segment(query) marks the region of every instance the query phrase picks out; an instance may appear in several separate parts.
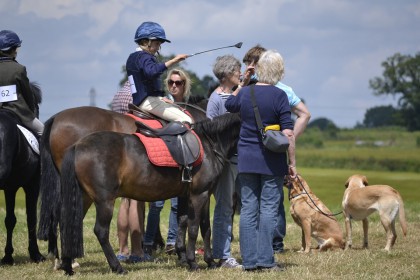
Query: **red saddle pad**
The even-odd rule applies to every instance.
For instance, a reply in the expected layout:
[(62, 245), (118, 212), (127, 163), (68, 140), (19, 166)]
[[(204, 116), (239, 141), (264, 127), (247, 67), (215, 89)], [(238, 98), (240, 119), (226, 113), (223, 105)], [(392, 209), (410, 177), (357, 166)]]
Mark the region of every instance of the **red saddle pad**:
[[(160, 138), (152, 137), (148, 137), (140, 133), (133, 133), (138, 137), (145, 147), (148, 156), (151, 163), (157, 166), (172, 167), (179, 167), (178, 163), (174, 160), (171, 154), (164, 141)], [(131, 117), (137, 121), (142, 122), (154, 129), (161, 128), (162, 126), (160, 122), (156, 120), (144, 119), (131, 114), (126, 114)], [(198, 159), (194, 162), (193, 167), (201, 164), (204, 156), (204, 152), (203, 147), (201, 141), (194, 131), (191, 132), (197, 137), (200, 145), (200, 155)]]

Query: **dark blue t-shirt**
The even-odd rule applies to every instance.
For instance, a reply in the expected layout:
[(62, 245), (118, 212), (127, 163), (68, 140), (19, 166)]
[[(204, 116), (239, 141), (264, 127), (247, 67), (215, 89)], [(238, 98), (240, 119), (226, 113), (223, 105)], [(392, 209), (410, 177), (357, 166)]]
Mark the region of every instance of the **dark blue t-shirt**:
[[(287, 158), (287, 153), (274, 153), (264, 148), (255, 118), (250, 93), (251, 85), (241, 89), (237, 96), (230, 96), (226, 101), (225, 106), (228, 111), (234, 113), (239, 112), (242, 120), (241, 125), (240, 138), (238, 144), (238, 173), (253, 173), (269, 175), (282, 176), (286, 175), (288, 171)], [(264, 126), (276, 124), (280, 124), (281, 130), (288, 129), (293, 130), (293, 123), (291, 119), (291, 110), (286, 93), (277, 87), (270, 85), (254, 85), (254, 92), (256, 101), (263, 125)]]

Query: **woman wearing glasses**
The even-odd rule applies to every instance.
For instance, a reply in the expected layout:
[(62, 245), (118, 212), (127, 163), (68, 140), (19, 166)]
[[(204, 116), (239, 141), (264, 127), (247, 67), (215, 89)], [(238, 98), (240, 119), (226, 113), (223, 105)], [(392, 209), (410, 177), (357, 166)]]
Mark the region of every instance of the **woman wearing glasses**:
[[(219, 260), (218, 265), (223, 268), (236, 268), (241, 269), (242, 267), (231, 254), (233, 203), (233, 197), (235, 190), (235, 181), (237, 173), (236, 161), (236, 154), (230, 158), (230, 163), (225, 165), (214, 192), (215, 204), (212, 233), (213, 233), (212, 241), (213, 245), (213, 257)], [(240, 84), (241, 68), (241, 63), (238, 59), (231, 55), (218, 56), (213, 67), (213, 72), (220, 84), (211, 94), (208, 102), (206, 115), (211, 119), (224, 114), (228, 112), (224, 105), (226, 100), (232, 93), (234, 88)]]
[(191, 80), (187, 73), (180, 69), (173, 69), (169, 71), (169, 72), (165, 81), (166, 87), (169, 94), (170, 99), (175, 102), (183, 102), (187, 103), (190, 96), (191, 84)]
[(172, 66), (186, 59), (189, 55), (183, 54), (177, 55), (172, 59), (164, 63), (157, 62), (156, 55), (164, 42), (171, 43), (166, 37), (165, 31), (158, 23), (152, 22), (143, 22), (136, 31), (134, 41), (138, 44), (139, 48), (135, 52), (130, 54), (126, 63), (126, 68), (133, 98), (133, 103), (141, 109), (168, 121), (178, 121), (192, 123), (192, 119), (186, 114), (170, 103), (165, 102), (164, 93), (161, 87), (160, 77), (162, 73)]

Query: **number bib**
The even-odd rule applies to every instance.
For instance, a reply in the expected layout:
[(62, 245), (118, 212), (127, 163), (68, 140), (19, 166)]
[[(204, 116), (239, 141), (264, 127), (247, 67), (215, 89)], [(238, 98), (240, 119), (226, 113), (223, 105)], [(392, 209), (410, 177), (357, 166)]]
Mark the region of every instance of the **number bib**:
[(0, 86), (0, 102), (6, 102), (15, 101), (17, 100), (16, 85), (9, 85), (7, 86)]

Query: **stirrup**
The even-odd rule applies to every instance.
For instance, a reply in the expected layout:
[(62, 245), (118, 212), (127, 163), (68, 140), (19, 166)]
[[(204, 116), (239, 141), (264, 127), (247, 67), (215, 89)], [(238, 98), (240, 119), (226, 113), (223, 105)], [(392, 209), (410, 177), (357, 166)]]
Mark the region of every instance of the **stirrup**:
[(182, 170), (182, 182), (184, 183), (188, 183), (192, 182), (192, 172), (191, 174), (192, 167), (190, 166), (184, 166)]

